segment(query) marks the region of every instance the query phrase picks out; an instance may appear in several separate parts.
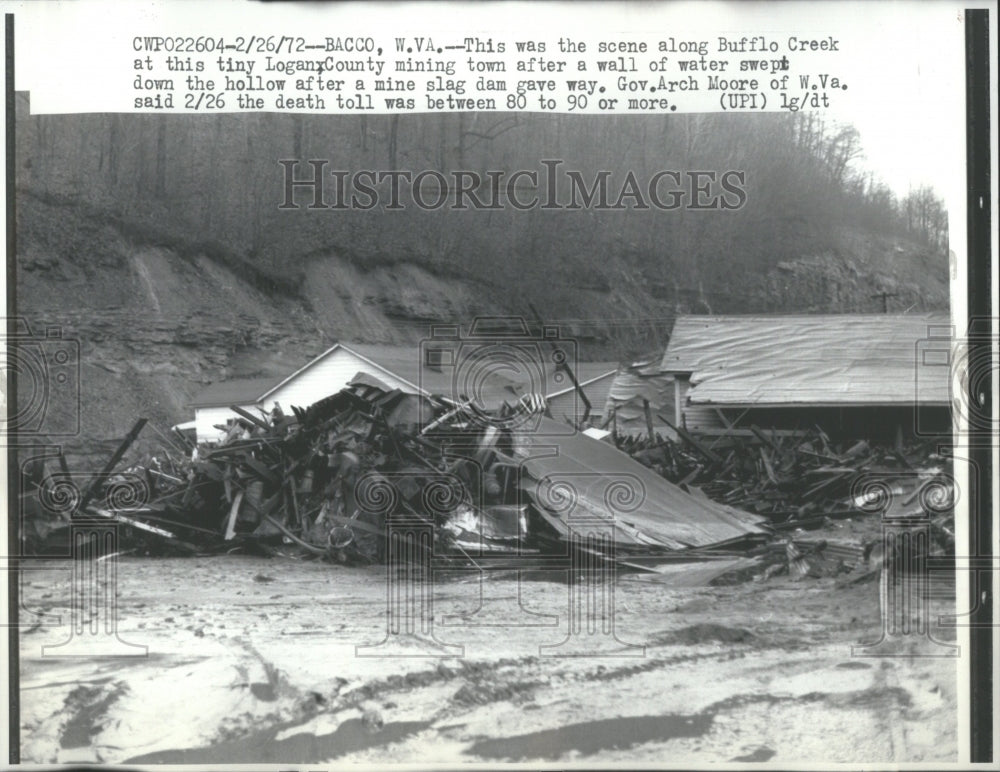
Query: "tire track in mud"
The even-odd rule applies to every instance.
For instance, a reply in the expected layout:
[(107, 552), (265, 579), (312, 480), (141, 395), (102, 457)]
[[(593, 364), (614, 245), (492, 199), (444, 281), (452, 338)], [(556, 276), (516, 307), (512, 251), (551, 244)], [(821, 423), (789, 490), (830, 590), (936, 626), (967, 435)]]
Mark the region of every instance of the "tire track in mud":
[[(393, 696), (417, 692), (453, 682), (460, 685), (427, 716), (430, 725), (445, 730), (441, 723), (464, 715), (471, 709), (497, 703), (531, 707), (539, 691), (585, 683), (608, 682), (627, 679), (647, 673), (702, 661), (724, 661), (744, 658), (749, 647), (738, 644), (724, 651), (705, 651), (647, 658), (641, 662), (612, 667), (601, 664), (583, 670), (577, 669), (578, 659), (566, 659), (567, 668), (552, 671), (552, 657), (529, 656), (488, 661), (461, 661), (454, 665), (442, 663), (431, 669), (369, 681), (331, 701), (328, 712), (334, 713), (352, 708), (363, 709), (374, 702), (379, 702), (388, 707), (394, 707)], [(736, 636), (745, 641), (752, 639), (743, 632)]]
[[(716, 718), (723, 713), (731, 713), (756, 704), (768, 705), (826, 703), (829, 707), (846, 709), (865, 707), (877, 713), (882, 710), (892, 710), (910, 705), (910, 696), (906, 690), (876, 684), (867, 689), (837, 694), (815, 692), (799, 695), (739, 694), (715, 702), (695, 713), (630, 716), (581, 722), (519, 735), (477, 740), (462, 752), (466, 755), (492, 761), (524, 761), (539, 760), (556, 761), (570, 753), (591, 756), (606, 750), (626, 750), (645, 744), (708, 735), (714, 727)], [(761, 745), (750, 760), (766, 760), (777, 752)]]
[[(452, 698), (453, 704), (463, 707), (513, 699), (524, 701), (538, 688), (581, 681), (602, 682), (625, 679), (681, 664), (689, 664), (707, 660), (729, 660), (743, 658), (756, 642), (758, 650), (762, 642), (751, 631), (714, 624), (703, 624), (655, 634), (648, 641), (649, 646), (725, 643), (731, 648), (720, 651), (705, 651), (653, 657), (648, 656), (638, 663), (612, 667), (600, 664), (589, 670), (566, 669), (554, 672), (549, 670), (554, 658), (533, 656), (500, 659), (493, 661), (461, 660), (455, 665), (440, 663), (434, 668), (370, 681), (339, 695), (339, 699), (331, 703), (330, 711), (341, 710), (362, 705), (366, 701), (383, 699), (392, 694), (409, 692), (453, 681), (463, 682)], [(546, 665), (545, 679), (530, 679), (529, 673)], [(786, 648), (784, 643), (765, 644), (766, 648)], [(438, 711), (439, 717), (449, 712), (446, 706)]]
[(353, 753), (398, 742), (428, 727), (431, 722), (394, 722), (374, 729), (362, 719), (352, 718), (342, 722), (334, 732), (321, 735), (304, 732), (277, 740), (278, 734), (298, 726), (302, 722), (284, 722), (236, 739), (218, 742), (198, 748), (165, 750), (126, 759), (123, 764), (246, 764), (279, 763), (304, 764), (325, 762)]

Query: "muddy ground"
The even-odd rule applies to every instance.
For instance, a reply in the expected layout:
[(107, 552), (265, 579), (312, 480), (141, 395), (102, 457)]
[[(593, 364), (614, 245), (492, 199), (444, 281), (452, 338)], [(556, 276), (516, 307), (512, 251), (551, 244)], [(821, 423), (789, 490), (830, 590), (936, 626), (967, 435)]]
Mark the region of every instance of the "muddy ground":
[[(104, 658), (41, 656), (41, 648), (69, 638), (69, 561), (36, 561), (23, 576), (21, 655), (21, 755), (25, 762), (185, 763), (462, 762), (698, 763), (723, 761), (850, 762), (956, 761), (956, 659), (906, 656), (927, 649), (919, 635), (893, 642), (897, 657), (852, 657), (852, 646), (880, 639), (878, 581), (857, 581), (854, 575), (796, 581), (786, 575), (728, 586), (680, 586), (665, 577), (619, 576), (614, 597), (616, 640), (601, 631), (568, 638), (568, 588), (564, 575), (452, 574), (434, 580), (432, 642), (364, 650), (387, 637), (385, 568), (349, 568), (316, 562), (229, 555), (206, 558), (119, 558), (118, 565), (118, 636), (146, 655)], [(945, 591), (930, 601), (932, 621), (955, 606)], [(606, 656), (569, 656), (574, 650), (607, 649)], [(75, 641), (107, 641), (100, 635), (79, 637)]]

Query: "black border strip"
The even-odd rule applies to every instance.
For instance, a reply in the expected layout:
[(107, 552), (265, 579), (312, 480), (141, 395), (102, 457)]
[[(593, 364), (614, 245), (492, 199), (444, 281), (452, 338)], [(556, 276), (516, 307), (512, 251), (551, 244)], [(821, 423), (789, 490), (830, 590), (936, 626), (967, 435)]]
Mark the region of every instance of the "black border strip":
[[(16, 224), (14, 162), (16, 148), (15, 135), (16, 106), (15, 102), (14, 15), (8, 12), (5, 16), (5, 79), (6, 219), (6, 299), (7, 307), (6, 328), (8, 345), (14, 340), (16, 308)], [(8, 664), (9, 716), (8, 736), (10, 765), (20, 763), (19, 674), (19, 634), (17, 625), (18, 613), (19, 581), (18, 571), (7, 571), (8, 589)], [(7, 506), (8, 533), (7, 554), (12, 559), (19, 554), (18, 523), (16, 513), (19, 494), (19, 478), (16, 454), (12, 448), (16, 443), (16, 429), (7, 426), (7, 471), (8, 477)], [(17, 405), (16, 381), (12, 378), (7, 378), (7, 405)]]
[[(990, 137), (989, 10), (965, 10), (966, 56), (968, 299), (968, 363), (991, 362), (994, 321), (991, 294), (990, 207)], [(970, 576), (970, 608), (975, 609), (970, 630), (970, 760), (974, 763), (993, 762), (993, 654), (992, 571), (984, 570)], [(970, 478), (970, 556), (990, 558), (992, 546), (992, 453), (994, 442), (990, 428), (993, 419), (992, 390), (992, 367), (976, 368), (978, 377), (969, 381), (966, 405), (975, 406), (973, 418), (983, 418), (970, 424), (970, 458), (976, 471)], [(985, 405), (979, 402), (985, 393)]]

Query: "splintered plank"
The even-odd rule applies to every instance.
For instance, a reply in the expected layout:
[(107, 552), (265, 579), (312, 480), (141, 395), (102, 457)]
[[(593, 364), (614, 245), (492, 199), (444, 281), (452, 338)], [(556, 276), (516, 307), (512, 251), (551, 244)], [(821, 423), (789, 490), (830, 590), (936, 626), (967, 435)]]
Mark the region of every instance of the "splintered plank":
[(73, 511), (74, 514), (83, 510), (94, 496), (99, 483), (106, 479), (108, 474), (112, 471), (133, 443), (147, 422), (147, 418), (140, 418), (119, 445), (109, 460), (97, 475), (91, 478)]
[(657, 416), (663, 421), (693, 448), (699, 453), (714, 464), (721, 465), (723, 460), (716, 454), (704, 446), (689, 433), (685, 430), (673, 424), (661, 414)]

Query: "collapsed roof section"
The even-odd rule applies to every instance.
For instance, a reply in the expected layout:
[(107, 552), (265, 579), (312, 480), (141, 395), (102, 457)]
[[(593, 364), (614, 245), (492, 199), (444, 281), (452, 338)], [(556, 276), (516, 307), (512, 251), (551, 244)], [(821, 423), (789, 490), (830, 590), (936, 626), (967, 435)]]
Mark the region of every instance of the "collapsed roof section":
[(561, 534), (587, 529), (588, 524), (613, 526), (615, 545), (631, 548), (655, 545), (675, 549), (718, 545), (766, 531), (759, 525), (763, 518), (690, 494), (611, 445), (580, 433), (552, 440), (552, 419), (541, 418), (537, 433), (519, 433), (516, 454), (522, 457), (523, 476), (520, 483), (544, 518)]

